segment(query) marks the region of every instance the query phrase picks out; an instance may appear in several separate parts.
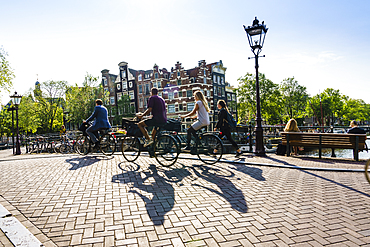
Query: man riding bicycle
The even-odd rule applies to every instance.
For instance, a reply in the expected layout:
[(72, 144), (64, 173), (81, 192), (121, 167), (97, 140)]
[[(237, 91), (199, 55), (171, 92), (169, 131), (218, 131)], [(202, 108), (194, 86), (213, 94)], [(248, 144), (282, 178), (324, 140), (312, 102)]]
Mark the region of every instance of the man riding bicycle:
[(163, 98), (159, 96), (158, 95), (158, 89), (154, 87), (151, 90), (151, 96), (149, 99), (148, 103), (148, 107), (144, 113), (137, 113), (136, 116), (141, 119), (144, 116), (148, 115), (152, 112), (153, 117), (150, 119), (141, 120), (138, 124), (138, 126), (144, 136), (145, 136), (146, 140), (144, 147), (146, 147), (150, 145), (154, 142), (154, 138), (156, 133), (156, 129), (154, 128), (152, 132), (152, 139), (150, 139), (149, 135), (145, 127), (154, 126), (156, 126), (167, 123), (166, 109), (165, 102)]
[(86, 129), (86, 133), (90, 136), (91, 140), (94, 144), (94, 147), (97, 148), (101, 145), (100, 144), (97, 138), (93, 132), (96, 132), (102, 129), (107, 129), (111, 128), (111, 126), (108, 119), (108, 113), (107, 108), (103, 106), (103, 103), (101, 99), (94, 100), (96, 105), (92, 114), (88, 119), (83, 121), (85, 123), (95, 119), (93, 125)]

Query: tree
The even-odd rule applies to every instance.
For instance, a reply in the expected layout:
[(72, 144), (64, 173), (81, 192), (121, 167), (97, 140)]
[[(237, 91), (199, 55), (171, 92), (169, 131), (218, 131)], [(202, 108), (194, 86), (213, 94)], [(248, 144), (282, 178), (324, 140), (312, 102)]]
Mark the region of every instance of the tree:
[(97, 78), (89, 74), (86, 74), (82, 87), (79, 87), (76, 83), (76, 85), (68, 88), (66, 95), (66, 110), (68, 114), (67, 120), (73, 123), (81, 124), (83, 120), (87, 119), (93, 111), (95, 106), (95, 99), (99, 98), (105, 93), (101, 85), (97, 87), (98, 76)]
[[(279, 87), (280, 92), (282, 96), (282, 105), (284, 112), (288, 117), (290, 119), (294, 118), (295, 119), (303, 118), (305, 112), (307, 101), (308, 95), (306, 91), (306, 87), (299, 85), (297, 81), (293, 77), (291, 78), (284, 79), (281, 83)], [(287, 120), (289, 119), (284, 119)]]
[(65, 108), (65, 102), (64, 98), (67, 87), (67, 81), (47, 81), (40, 84), (40, 89), (36, 88), (35, 91), (38, 94), (35, 94), (36, 108), (37, 109), (36, 113), (41, 121), (40, 120), (41, 125), (40, 125), (42, 132), (50, 133), (54, 131), (59, 128), (63, 123), (63, 108)]
[[(261, 73), (259, 74), (260, 92), (261, 114), (264, 120), (268, 121), (271, 124), (276, 124), (282, 122), (282, 117), (278, 109), (281, 107), (281, 97), (280, 93), (278, 89), (278, 85), (273, 83), (272, 81), (266, 78), (264, 74)], [(239, 85), (237, 90), (238, 104), (238, 115), (241, 122), (247, 122), (252, 120), (256, 115), (256, 80), (255, 75), (248, 73), (245, 76), (238, 79)]]
[(38, 116), (38, 113), (37, 104), (34, 100), (31, 93), (27, 93), (29, 94), (24, 95), (19, 106), (19, 124), (20, 132), (27, 133), (36, 133), (38, 129), (41, 125), (41, 120)]
[(6, 56), (8, 56), (7, 52), (2, 48), (4, 47), (0, 47), (0, 93), (2, 89), (3, 89), (9, 92), (9, 90), (12, 86), (12, 80), (13, 80), (15, 76), (13, 71), (9, 63), (6, 59)]

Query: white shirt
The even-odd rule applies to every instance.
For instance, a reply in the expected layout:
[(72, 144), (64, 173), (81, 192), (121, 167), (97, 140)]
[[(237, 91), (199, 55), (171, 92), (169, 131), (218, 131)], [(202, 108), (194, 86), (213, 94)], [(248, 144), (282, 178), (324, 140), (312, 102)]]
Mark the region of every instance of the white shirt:
[(198, 104), (198, 108), (199, 107), (197, 112), (197, 116), (200, 123), (201, 121), (202, 125), (208, 125), (210, 124), (209, 115), (209, 114), (206, 109), (205, 106), (204, 106), (202, 101), (197, 101), (196, 104)]

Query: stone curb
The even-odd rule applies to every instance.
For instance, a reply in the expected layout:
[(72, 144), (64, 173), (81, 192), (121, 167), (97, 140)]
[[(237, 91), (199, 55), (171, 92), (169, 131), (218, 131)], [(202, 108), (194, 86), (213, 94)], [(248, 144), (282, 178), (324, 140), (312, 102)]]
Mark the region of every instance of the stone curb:
[[(53, 247), (58, 246), (52, 241), (40, 230), (19, 211), (12, 205), (1, 195), (0, 196), (0, 204), (8, 210), (14, 218), (15, 218), (33, 234), (45, 247)], [(4, 235), (2, 231), (1, 230), (0, 238), (0, 242), (8, 243), (9, 244), (10, 242), (8, 238)]]

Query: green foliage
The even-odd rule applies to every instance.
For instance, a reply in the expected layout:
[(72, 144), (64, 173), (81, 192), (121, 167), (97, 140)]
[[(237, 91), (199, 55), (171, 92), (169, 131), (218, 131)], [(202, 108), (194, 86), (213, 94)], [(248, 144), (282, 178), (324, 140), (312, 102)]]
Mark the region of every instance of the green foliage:
[(41, 96), (39, 93), (35, 95), (36, 107), (36, 113), (41, 121), (40, 122), (40, 132), (50, 133), (56, 131), (60, 128), (63, 123), (63, 114), (59, 114), (57, 113), (64, 110), (60, 110), (65, 108), (65, 93), (67, 89), (68, 84), (64, 81), (47, 81), (40, 84)]
[(94, 77), (90, 74), (86, 74), (82, 87), (77, 86), (77, 83), (75, 86), (69, 87), (66, 93), (66, 111), (68, 112), (68, 116), (66, 117), (67, 121), (71, 121), (73, 123), (80, 124), (84, 120), (88, 118), (94, 110), (95, 105), (94, 101), (98, 98), (106, 99), (102, 86), (97, 87), (98, 77)]
[[(282, 118), (279, 109), (281, 106), (281, 95), (278, 89), (278, 85), (273, 83), (273, 82), (264, 76), (266, 75), (259, 73), (260, 94), (261, 114), (263, 119), (271, 124), (276, 124), (281, 122)], [(238, 79), (239, 85), (236, 91), (238, 98), (238, 115), (241, 123), (246, 123), (250, 121), (256, 117), (256, 79), (254, 75), (247, 73), (245, 76)]]
[(294, 118), (295, 119), (299, 119), (304, 117), (305, 113), (308, 95), (306, 91), (306, 87), (299, 85), (297, 81), (293, 78), (288, 78), (283, 80), (279, 86), (279, 90), (282, 96), (282, 108), (284, 113), (287, 117), (284, 119), (286, 122), (290, 119)]
[(37, 105), (34, 100), (30, 92), (28, 94), (23, 96), (21, 102), (19, 106), (19, 124), (20, 132), (29, 134), (32, 133), (36, 133), (39, 127), (40, 129), (41, 126), (41, 120), (38, 115), (38, 112)]
[[(12, 113), (13, 112), (6, 110), (10, 108), (9, 104), (8, 106), (5, 106), (0, 112), (0, 136), (4, 136), (5, 135), (7, 136), (11, 136), (12, 132)], [(14, 115), (15, 117), (15, 113), (14, 111)]]
[(4, 89), (9, 92), (9, 90), (12, 86), (12, 81), (15, 76), (13, 71), (9, 63), (6, 59), (6, 55), (7, 57), (8, 55), (3, 48), (4, 47), (0, 47), (0, 93), (2, 89)]

